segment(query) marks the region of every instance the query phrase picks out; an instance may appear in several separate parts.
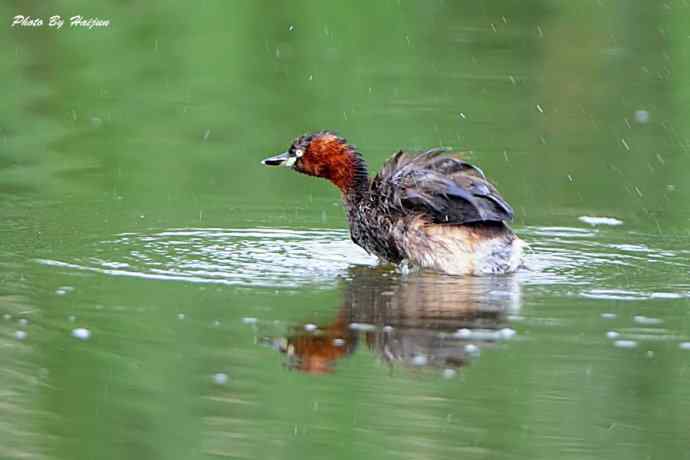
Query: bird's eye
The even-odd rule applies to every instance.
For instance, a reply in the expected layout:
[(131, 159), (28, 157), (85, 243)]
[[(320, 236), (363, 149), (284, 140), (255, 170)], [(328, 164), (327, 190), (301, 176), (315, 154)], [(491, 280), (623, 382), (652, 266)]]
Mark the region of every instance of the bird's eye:
[(303, 149), (296, 149), (294, 152), (295, 156), (299, 158), (300, 157), (302, 157), (304, 153)]

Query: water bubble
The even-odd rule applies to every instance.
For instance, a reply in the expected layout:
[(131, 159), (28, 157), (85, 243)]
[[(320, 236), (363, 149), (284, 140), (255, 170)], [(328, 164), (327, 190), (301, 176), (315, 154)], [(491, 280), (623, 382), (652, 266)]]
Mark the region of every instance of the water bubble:
[(515, 336), (516, 335), (516, 331), (510, 328), (504, 328), (499, 331), (500, 337), (507, 340)]
[(316, 330), (317, 329), (317, 325), (309, 323), (304, 325), (304, 329), (309, 332), (312, 332)]
[(683, 342), (679, 344), (680, 349), (685, 350), (690, 350), (690, 342)]
[(637, 315), (633, 317), (634, 321), (640, 324), (647, 325), (655, 325), (663, 323), (663, 320), (656, 318), (648, 317), (641, 315)]
[(415, 366), (420, 366), (420, 367), (425, 365), (428, 363), (428, 359), (425, 355), (421, 354), (420, 354), (413, 357), (412, 362)]
[(613, 345), (619, 348), (624, 348), (629, 349), (637, 347), (637, 342), (633, 340), (616, 340)]
[(227, 383), (229, 379), (228, 375), (224, 373), (217, 373), (213, 374), (212, 379), (214, 383), (219, 385), (223, 385)]
[(62, 286), (58, 288), (57, 288), (55, 292), (56, 295), (65, 295), (74, 290), (74, 288), (70, 286)]
[(600, 225), (609, 225), (614, 226), (623, 224), (623, 221), (615, 218), (609, 217), (582, 216), (578, 218), (580, 221), (593, 226)]
[(646, 110), (636, 110), (634, 113), (634, 117), (636, 122), (641, 124), (645, 124), (649, 122), (650, 116), (648, 111)]
[(619, 333), (615, 331), (608, 331), (606, 334), (607, 338), (612, 339), (614, 339), (620, 336), (620, 333)]
[(472, 335), (472, 331), (470, 329), (464, 328), (460, 328), (455, 334), (456, 337), (461, 338), (466, 338), (471, 336)]
[(16, 339), (21, 341), (26, 339), (28, 335), (26, 331), (21, 330), (17, 330), (15, 333), (15, 337)]
[(479, 347), (473, 344), (467, 344), (464, 348), (465, 353), (472, 354), (478, 354), (480, 351)]
[(71, 335), (76, 338), (82, 340), (87, 340), (89, 339), (91, 335), (91, 331), (85, 328), (75, 328), (77, 329), (73, 329)]

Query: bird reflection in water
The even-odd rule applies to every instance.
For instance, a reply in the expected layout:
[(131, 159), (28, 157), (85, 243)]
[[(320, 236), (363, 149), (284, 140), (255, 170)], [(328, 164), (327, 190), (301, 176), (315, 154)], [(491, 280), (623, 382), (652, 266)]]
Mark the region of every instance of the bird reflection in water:
[(511, 338), (514, 332), (509, 326), (509, 318), (520, 310), (520, 286), (515, 276), (475, 277), (456, 277), (423, 272), (404, 275), (389, 271), (360, 267), (351, 270), (344, 291), (344, 301), (333, 322), (323, 325), (303, 324), (292, 328), (287, 337), (267, 339), (278, 349), (287, 355), (288, 367), (309, 373), (327, 373), (332, 371), (337, 361), (350, 355), (356, 350), (360, 341), (364, 340), (368, 348), (384, 361), (392, 365), (440, 368), (451, 374), (477, 357), (482, 348), (494, 346), (497, 342)]

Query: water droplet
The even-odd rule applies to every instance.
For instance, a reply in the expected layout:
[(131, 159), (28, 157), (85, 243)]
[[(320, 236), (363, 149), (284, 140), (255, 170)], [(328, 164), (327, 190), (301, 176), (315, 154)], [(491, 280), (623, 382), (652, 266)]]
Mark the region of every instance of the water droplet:
[(504, 328), (499, 331), (501, 338), (506, 339), (510, 339), (516, 335), (516, 331), (510, 328)]
[(638, 110), (634, 112), (634, 117), (636, 122), (641, 124), (645, 124), (649, 122), (649, 117), (650, 119), (649, 112), (646, 110)]
[(21, 330), (17, 330), (15, 333), (15, 338), (18, 340), (24, 340), (26, 339), (28, 335), (26, 331)]
[(663, 320), (656, 318), (647, 317), (642, 315), (637, 315), (633, 317), (634, 321), (640, 324), (647, 325), (654, 325), (663, 323)]
[(227, 383), (229, 379), (228, 375), (224, 373), (215, 373), (217, 374), (213, 374), (212, 379), (214, 383), (219, 385), (223, 385)]
[(316, 330), (317, 329), (317, 325), (309, 323), (307, 324), (305, 324), (304, 327), (305, 330), (311, 332)]
[(455, 334), (456, 337), (461, 338), (466, 338), (471, 336), (472, 335), (472, 331), (471, 330), (466, 328), (461, 328), (463, 329), (459, 329)]
[(186, 319), (185, 318), (185, 314), (181, 313), (178, 313), (177, 315), (177, 319), (182, 320)]
[(454, 378), (457, 373), (454, 369), (448, 368), (447, 368), (442, 371), (442, 376), (447, 379)]
[(60, 286), (62, 287), (58, 287), (55, 292), (56, 295), (65, 295), (73, 291), (74, 289), (73, 287), (69, 286)]
[(683, 342), (679, 344), (680, 349), (685, 350), (690, 350), (690, 342)]
[(29, 322), (28, 320), (24, 318), (20, 318), (18, 321), (18, 323), (22, 326), (26, 326), (30, 323)]
[(480, 350), (479, 347), (473, 344), (467, 344), (464, 348), (465, 353), (472, 354), (479, 354)]
[(71, 335), (76, 338), (82, 340), (87, 340), (89, 339), (91, 335), (91, 331), (85, 328), (75, 328), (77, 329), (73, 329)]
[(616, 340), (613, 345), (619, 348), (626, 348), (628, 349), (637, 347), (637, 342), (633, 340)]
[(420, 354), (413, 357), (412, 362), (415, 366), (423, 366), (427, 364), (428, 362), (428, 358), (424, 355)]
[(620, 333), (619, 333), (615, 331), (609, 331), (606, 333), (606, 337), (610, 339), (614, 339), (620, 336)]
[(290, 25), (288, 28), (289, 33), (290, 32), (293, 32), (295, 29), (294, 25)]

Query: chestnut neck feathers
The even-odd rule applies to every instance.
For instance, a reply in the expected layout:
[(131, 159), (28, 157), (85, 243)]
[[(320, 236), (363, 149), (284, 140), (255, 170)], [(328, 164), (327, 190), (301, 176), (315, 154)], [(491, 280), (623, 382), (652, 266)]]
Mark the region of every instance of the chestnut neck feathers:
[(364, 160), (354, 146), (347, 143), (345, 139), (341, 138), (330, 132), (322, 132), (299, 139), (293, 144), (293, 148), (305, 148), (298, 170), (303, 173), (328, 179), (346, 196), (356, 196), (367, 190), (369, 185), (367, 167)]

